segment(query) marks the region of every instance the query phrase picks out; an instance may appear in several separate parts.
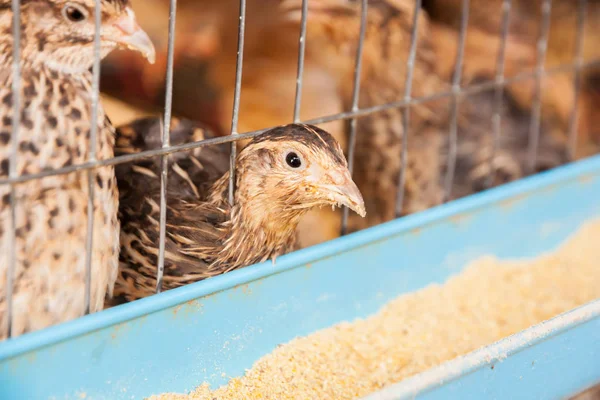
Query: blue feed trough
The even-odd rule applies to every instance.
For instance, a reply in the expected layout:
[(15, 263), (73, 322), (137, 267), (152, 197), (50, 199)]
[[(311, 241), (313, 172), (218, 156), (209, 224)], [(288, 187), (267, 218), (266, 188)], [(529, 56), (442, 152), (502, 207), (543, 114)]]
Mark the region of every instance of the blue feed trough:
[[(370, 315), (399, 294), (416, 290), (434, 282), (443, 282), (471, 260), (490, 253), (501, 258), (530, 257), (555, 248), (587, 220), (600, 216), (600, 157), (595, 157), (361, 232), (279, 258), (276, 267), (267, 262), (122, 306), (0, 344), (0, 399), (89, 399), (98, 400), (141, 399), (149, 395), (168, 391), (185, 392), (206, 381), (215, 387), (225, 384), (229, 376), (241, 376), (252, 364), (279, 344), (342, 321)], [(425, 398), (430, 399), (560, 399), (600, 382), (600, 299), (511, 337), (413, 377), (368, 398), (379, 399)], [(549, 223), (557, 229), (542, 231)], [(457, 265), (444, 265), (451, 258)], [(224, 347), (232, 336), (238, 339)]]

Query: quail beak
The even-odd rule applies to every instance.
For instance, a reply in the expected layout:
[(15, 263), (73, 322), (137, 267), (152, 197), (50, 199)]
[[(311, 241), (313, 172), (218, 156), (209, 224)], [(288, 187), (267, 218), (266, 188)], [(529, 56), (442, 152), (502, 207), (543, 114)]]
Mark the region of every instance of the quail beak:
[(114, 22), (111, 31), (116, 32), (116, 35), (105, 38), (118, 44), (129, 49), (140, 52), (148, 61), (150, 64), (154, 64), (156, 55), (154, 46), (150, 38), (147, 34), (138, 24), (136, 20), (135, 15), (132, 9), (128, 7), (125, 15)]
[(366, 213), (364, 202), (361, 194), (358, 188), (351, 178), (350, 172), (347, 170), (342, 173), (336, 172), (331, 172), (326, 180), (336, 182), (333, 184), (326, 184), (320, 185), (319, 189), (323, 191), (331, 204), (336, 205), (345, 205), (362, 217), (365, 217)]

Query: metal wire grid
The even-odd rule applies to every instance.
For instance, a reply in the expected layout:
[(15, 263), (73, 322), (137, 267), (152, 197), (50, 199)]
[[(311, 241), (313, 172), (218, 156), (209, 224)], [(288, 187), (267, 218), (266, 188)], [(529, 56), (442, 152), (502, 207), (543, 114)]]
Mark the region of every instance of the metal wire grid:
[[(366, 31), (367, 10), (368, 8), (367, 0), (362, 0), (361, 5), (361, 23), (358, 43), (355, 61), (354, 76), (354, 84), (352, 98), (352, 112), (358, 111), (358, 106), (360, 87), (360, 79), (362, 68), (362, 55)], [(356, 133), (357, 118), (353, 117), (350, 122), (349, 142), (348, 165), (350, 173), (353, 173), (354, 167), (354, 155), (356, 143)], [(345, 234), (347, 230), (347, 224), (349, 213), (349, 209), (345, 206), (343, 209), (341, 234)]]
[(505, 65), (506, 38), (508, 34), (510, 18), (511, 0), (503, 0), (502, 7), (502, 17), (500, 35), (501, 39), (497, 57), (495, 82), (496, 86), (494, 90), (492, 125), (493, 142), (492, 151), (489, 161), (489, 174), (486, 180), (486, 186), (491, 187), (495, 178), (494, 159), (500, 144), (501, 122), (501, 111), (503, 104), (503, 92)]
[(459, 97), (461, 90), (462, 67), (464, 56), (466, 35), (469, 15), (469, 0), (462, 0), (461, 9), (461, 19), (458, 40), (458, 49), (452, 82), (452, 94), (450, 106), (451, 111), (449, 135), (449, 155), (447, 165), (447, 169), (445, 178), (443, 203), (450, 199), (456, 164), (458, 141), (458, 117)]
[[(405, 82), (404, 102), (410, 104), (412, 97), (412, 81), (417, 48), (418, 28), (419, 16), (421, 8), (421, 0), (416, 0), (411, 35), (411, 40), (407, 65), (407, 72)], [(395, 214), (396, 218), (400, 216), (403, 208), (405, 179), (405, 168), (407, 156), (410, 113), (410, 106), (405, 106), (402, 110), (403, 134), (402, 140), (401, 163), (402, 167), (399, 176), (398, 195), (396, 201)]]
[[(529, 79), (535, 79), (534, 101), (529, 136), (530, 166), (534, 165), (540, 130), (542, 78), (552, 74), (574, 71), (575, 99), (569, 124), (569, 144), (572, 155), (576, 144), (577, 122), (577, 101), (579, 94), (581, 70), (600, 63), (596, 62), (583, 63), (582, 46), (587, 0), (578, 0), (576, 57), (574, 64), (565, 64), (545, 69), (544, 62), (548, 39), (551, 4), (551, 0), (543, 0), (540, 33), (538, 39), (537, 69), (533, 72), (520, 73), (508, 79), (504, 77), (504, 64), (511, 0), (503, 0), (500, 47), (498, 52), (496, 76), (494, 81), (462, 87), (460, 83), (468, 19), (469, 0), (462, 0), (462, 14), (458, 39), (459, 45), (451, 91), (415, 98), (411, 95), (413, 71), (417, 47), (418, 22), (421, 11), (421, 0), (415, 0), (415, 4), (404, 96), (401, 100), (385, 104), (362, 108), (358, 108), (362, 51), (365, 38), (368, 0), (361, 0), (361, 24), (355, 63), (354, 85), (351, 110), (305, 121), (308, 124), (318, 124), (339, 120), (350, 120), (350, 133), (348, 155), (349, 168), (353, 170), (357, 118), (395, 108), (403, 108), (403, 132), (400, 175), (396, 206), (397, 216), (402, 211), (409, 130), (410, 106), (448, 97), (451, 97), (450, 151), (445, 182), (444, 202), (449, 198), (455, 168), (457, 143), (457, 117), (459, 101), (462, 97), (493, 89), (495, 93), (492, 132), (495, 152), (498, 146), (501, 130), (502, 91), (505, 86)], [(170, 0), (168, 51), (162, 148), (100, 160), (96, 159), (97, 118), (99, 98), (100, 56), (100, 0), (95, 0), (94, 18), (95, 22), (93, 78), (91, 141), (89, 160), (85, 163), (33, 174), (17, 175), (16, 162), (18, 129), (20, 118), (20, 7), (19, 0), (12, 0), (14, 46), (13, 47), (12, 84), (14, 110), (11, 154), (8, 178), (0, 178), (0, 185), (10, 185), (11, 228), (7, 234), (11, 249), (8, 259), (6, 296), (7, 307), (8, 337), (12, 336), (13, 294), (14, 273), (16, 265), (15, 243), (16, 233), (16, 202), (14, 188), (16, 184), (51, 176), (87, 170), (89, 191), (86, 246), (85, 309), (89, 313), (91, 272), (91, 255), (93, 240), (93, 178), (95, 168), (129, 162), (151, 157), (161, 157), (160, 236), (156, 293), (160, 292), (164, 270), (164, 241), (166, 230), (167, 157), (171, 153), (224, 143), (231, 143), (229, 199), (233, 204), (235, 172), (236, 141), (255, 137), (266, 130), (260, 130), (238, 134), (238, 125), (244, 45), (246, 0), (240, 0), (238, 32), (238, 44), (233, 111), (230, 135), (208, 139), (197, 142), (171, 146), (169, 138), (172, 106), (176, 0)], [(308, 0), (303, 0), (293, 121), (300, 122), (300, 108), (303, 77), (308, 4)], [(344, 208), (342, 233), (346, 233), (348, 210)], [(493, 179), (493, 167), (487, 182)]]
[(548, 37), (550, 26), (551, 0), (543, 0), (541, 8), (541, 17), (540, 32), (537, 44), (537, 60), (536, 71), (537, 73), (535, 82), (534, 97), (530, 125), (528, 152), (528, 164), (527, 169), (530, 174), (535, 170), (535, 166), (537, 162), (537, 154), (539, 142), (541, 119), (542, 76), (543, 75), (547, 48)]

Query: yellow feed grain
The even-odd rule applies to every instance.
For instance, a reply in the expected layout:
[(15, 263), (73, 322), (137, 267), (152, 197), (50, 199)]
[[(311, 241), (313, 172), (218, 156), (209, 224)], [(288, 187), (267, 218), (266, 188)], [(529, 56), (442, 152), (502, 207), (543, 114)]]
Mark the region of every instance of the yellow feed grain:
[(242, 378), (233, 378), (227, 386), (211, 391), (205, 383), (189, 395), (167, 394), (149, 397), (153, 400), (178, 400), (305, 399), (336, 400), (357, 398), (469, 352), (600, 297), (600, 220), (584, 226), (569, 240), (553, 253), (532, 260), (514, 261), (500, 261), (490, 256), (480, 259), (442, 285), (431, 285), (419, 291), (403, 295), (387, 304), (376, 314), (366, 319), (337, 325), (291, 341), (258, 360)]

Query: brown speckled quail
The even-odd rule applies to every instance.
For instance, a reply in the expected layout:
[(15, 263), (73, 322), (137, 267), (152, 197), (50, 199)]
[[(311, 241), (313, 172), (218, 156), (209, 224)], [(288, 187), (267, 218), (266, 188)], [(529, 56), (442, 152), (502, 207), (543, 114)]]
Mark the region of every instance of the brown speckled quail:
[[(359, 107), (364, 108), (400, 101), (404, 98), (405, 83), (414, 9), (414, 2), (401, 0), (376, 0), (368, 2), (367, 24), (364, 48)], [(351, 217), (350, 228), (354, 230), (391, 220), (395, 217), (395, 204), (401, 166), (403, 117), (401, 109), (389, 109), (357, 119), (355, 179), (364, 195), (368, 218), (362, 221)], [(327, 68), (334, 79), (346, 108), (350, 109), (353, 86), (354, 63), (360, 28), (360, 2), (333, 0), (311, 0), (308, 4), (307, 57)], [(440, 182), (440, 154), (445, 132), (444, 124), (448, 108), (446, 104), (437, 102), (414, 105), (410, 111), (408, 149), (403, 214), (424, 210), (440, 202), (442, 198)], [(435, 73), (435, 55), (432, 50), (427, 16), (421, 12), (418, 24), (417, 50), (414, 67), (412, 90), (412, 97), (422, 97), (443, 91), (445, 86)], [(301, 0), (284, 0), (280, 7), (282, 17), (290, 23), (300, 23)]]
[[(459, 125), (456, 166), (451, 195), (451, 199), (460, 198), (502, 184), (522, 178), (534, 173), (545, 171), (567, 163), (569, 159), (566, 138), (553, 134), (553, 124), (542, 123), (536, 161), (533, 171), (529, 171), (529, 138), (531, 115), (527, 110), (522, 110), (508, 92), (503, 92), (498, 146), (494, 153), (494, 142), (492, 121), (494, 116), (495, 94), (493, 90), (474, 94), (463, 100), (460, 107), (460, 116), (462, 120)], [(444, 146), (443, 165), (447, 163), (448, 147)], [(481, 82), (475, 79), (474, 84)]]
[[(581, 91), (577, 100), (578, 114), (578, 141), (574, 156), (580, 158), (596, 153), (600, 148), (600, 114), (596, 105), (600, 97), (600, 66), (600, 49), (597, 45), (600, 35), (600, 1), (587, 1), (583, 30), (582, 55), (583, 62), (592, 64), (581, 70)], [(467, 33), (463, 76), (470, 78), (477, 77), (494, 80), (496, 60), (500, 39), (503, 0), (470, 0), (469, 28)], [(534, 71), (536, 63), (536, 47), (540, 31), (542, 0), (512, 0), (511, 4), (505, 63), (505, 76), (509, 77)], [(545, 64), (547, 69), (574, 64), (576, 55), (578, 7), (583, 2), (572, 0), (552, 0), (550, 12), (550, 26)], [(569, 129), (575, 96), (574, 75), (569, 71), (559, 73), (555, 71), (545, 77), (541, 95), (543, 119), (553, 125), (553, 134), (565, 136)], [(452, 43), (444, 39), (450, 36), (440, 34), (444, 31), (457, 31), (462, 10), (462, 0), (424, 0), (423, 4), (435, 23), (436, 50), (450, 56), (454, 51)], [(531, 110), (534, 99), (534, 79), (523, 79), (506, 87), (518, 107), (525, 110)]]
[[(252, 0), (247, 2), (246, 34), (240, 110), (240, 131), (268, 127), (276, 121), (292, 118), (293, 113), (302, 0)], [(352, 102), (354, 64), (360, 24), (360, 2), (345, 0), (309, 0), (305, 64), (300, 115), (303, 120), (350, 110)], [(363, 60), (363, 71), (361, 82), (360, 107), (364, 108), (401, 100), (404, 95), (404, 85), (414, 4), (409, 1), (377, 1), (369, 1), (368, 24)], [(395, 218), (394, 208), (399, 176), (402, 132), (402, 112), (396, 109), (370, 115), (359, 119), (355, 179), (364, 196), (368, 214), (366, 219), (352, 218), (353, 230)], [(437, 127), (447, 112), (447, 108), (422, 103), (413, 107), (410, 125), (409, 155), (404, 213), (422, 210), (441, 201), (438, 180), (439, 149), (442, 138)], [(222, 49), (215, 58), (212, 77), (222, 91), (223, 125), (229, 125), (235, 76), (234, 68), (238, 1), (223, 0), (216, 11)], [(419, 22), (419, 48), (415, 65), (413, 96), (423, 96), (444, 90), (443, 85), (432, 70), (435, 59), (430, 47), (426, 15), (422, 15)], [(300, 235), (315, 238), (314, 230), (319, 228), (321, 238), (330, 239), (339, 234), (339, 221), (331, 216), (319, 215), (301, 227)], [(334, 121), (326, 128), (345, 146), (348, 136), (347, 121)], [(204, 1), (208, 10), (214, 2)]]
[[(268, 128), (293, 121), (296, 89), (299, 25), (282, 20), (278, 7), (281, 0), (248, 0), (246, 10), (246, 29), (244, 49), (244, 65), (241, 84), (242, 90), (239, 112), (239, 131), (244, 132)], [(218, 2), (207, 0), (196, 0), (193, 6), (206, 25), (204, 36), (211, 36), (217, 50), (209, 60), (207, 81), (215, 87), (217, 95), (215, 103), (218, 109), (214, 114), (221, 132), (229, 132), (231, 125), (231, 116), (235, 83), (235, 71), (237, 48), (237, 31), (239, 0), (222, 0)], [(306, 57), (304, 67), (300, 114), (301, 121), (342, 112), (343, 105), (334, 81), (322, 65), (312, 63), (312, 58)], [(329, 209), (317, 209), (307, 213), (299, 223), (298, 242), (301, 248), (338, 237), (340, 230), (341, 214)], [(333, 135), (345, 149), (346, 146), (345, 121), (332, 121), (317, 125)]]
[[(235, 203), (232, 208), (228, 202), (229, 160), (229, 145), (203, 147), (170, 156), (167, 201), (167, 227), (163, 289), (171, 289), (252, 264), (274, 258), (293, 249), (299, 220), (312, 207), (346, 205), (363, 217), (365, 213), (362, 195), (352, 180), (340, 145), (330, 134), (314, 126), (299, 124), (292, 124), (271, 129), (254, 138), (239, 153), (236, 160), (236, 180)], [(116, 173), (120, 192), (121, 248), (120, 265), (113, 304), (155, 294), (158, 253), (159, 222), (160, 159), (146, 159), (134, 163), (117, 166)], [(117, 129), (117, 154), (128, 154), (161, 147), (161, 122), (150, 117)], [(176, 120), (172, 123), (171, 144), (189, 143), (211, 137), (210, 133), (190, 121)]]
[[(0, 5), (0, 119), (0, 177), (6, 178), (9, 171), (9, 158), (15, 127), (18, 140), (17, 175), (27, 175), (83, 163), (89, 158), (91, 123), (98, 123), (97, 158), (102, 160), (113, 157), (114, 132), (100, 105), (97, 122), (91, 122), (91, 109), (94, 24), (94, 0), (21, 0), (21, 83), (20, 124), (13, 127), (12, 58), (12, 13), (10, 0), (1, 0)], [(17, 335), (42, 328), (83, 315), (87, 219), (87, 171), (24, 182), (15, 186), (16, 204), (16, 266), (14, 284), (12, 334)], [(113, 167), (103, 167), (95, 171), (94, 234), (92, 253), (92, 278), (90, 307), (92, 312), (102, 309), (106, 292), (111, 292), (117, 272), (119, 223), (117, 219), (118, 197)], [(155, 49), (144, 31), (137, 25), (134, 14), (126, 0), (102, 0), (101, 52), (103, 57), (116, 47), (128, 47), (142, 52), (152, 63)], [(8, 232), (11, 228), (8, 184), (0, 187), (0, 339), (7, 335), (6, 291), (9, 250)]]
[[(402, 0), (377, 0), (368, 2), (367, 25), (363, 55), (363, 69), (361, 77), (360, 109), (403, 100), (414, 9), (414, 3)], [(351, 228), (356, 229), (393, 219), (400, 168), (404, 116), (399, 108), (391, 108), (358, 118), (355, 179), (365, 198), (366, 209), (370, 216), (367, 220), (351, 219)], [(410, 108), (407, 157), (402, 215), (426, 209), (441, 202), (445, 187), (444, 180), (448, 164), (450, 113), (449, 103), (441, 100), (416, 104)], [(333, 0), (312, 0), (308, 2), (307, 57), (331, 70), (346, 105), (351, 101), (354, 56), (358, 38), (360, 15), (360, 2)], [(456, 164), (453, 184), (447, 199), (454, 199), (484, 190), (487, 186), (493, 145), (492, 126), (494, 92), (487, 92), (465, 100), (459, 98)], [(416, 55), (413, 72), (412, 97), (420, 98), (450, 90), (450, 82), (456, 59), (457, 32), (440, 30), (430, 22), (427, 13), (421, 11), (418, 22)], [(527, 149), (530, 115), (515, 104), (517, 99), (505, 93), (502, 134), (492, 165), (494, 172), (493, 186), (527, 176), (528, 153)], [(566, 140), (554, 135), (542, 135), (535, 171), (542, 171), (567, 162)], [(507, 58), (512, 68), (530, 58), (527, 54), (529, 47), (511, 38), (510, 49), (512, 53)], [(300, 22), (301, 0), (283, 0), (282, 6), (288, 21)], [(463, 84), (481, 77), (480, 70), (468, 70)], [(481, 43), (473, 40), (467, 44), (473, 49), (481, 48)], [(495, 60), (489, 52), (483, 52), (480, 59)], [(455, 43), (444, 51), (439, 43)]]

